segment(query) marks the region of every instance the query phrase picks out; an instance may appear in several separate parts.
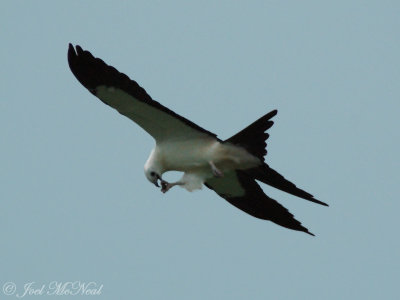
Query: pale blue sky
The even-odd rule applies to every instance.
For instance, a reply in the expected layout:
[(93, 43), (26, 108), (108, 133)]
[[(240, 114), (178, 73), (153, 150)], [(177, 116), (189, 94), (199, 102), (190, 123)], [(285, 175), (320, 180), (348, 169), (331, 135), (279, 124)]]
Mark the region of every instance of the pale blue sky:
[[(39, 285), (55, 281), (94, 281), (105, 286), (98, 299), (398, 299), (400, 272), (399, 209), (398, 188), (399, 184), (400, 42), (400, 3), (396, 1), (120, 1), (2, 1), (0, 8), (0, 137), (1, 141), (0, 194), (0, 285), (12, 280), (21, 292), (23, 283), (34, 281)], [(265, 186), (264, 190), (290, 210), (316, 237), (285, 229), (266, 221), (257, 220), (236, 209), (207, 189), (192, 193), (176, 188), (164, 195), (145, 179), (142, 168), (154, 143), (143, 130), (96, 99), (79, 84), (68, 68), (66, 55), (69, 42), (80, 45), (139, 82), (153, 98), (225, 139), (272, 109), (279, 110), (269, 141), (267, 162), (289, 179), (329, 204), (327, 209)]]

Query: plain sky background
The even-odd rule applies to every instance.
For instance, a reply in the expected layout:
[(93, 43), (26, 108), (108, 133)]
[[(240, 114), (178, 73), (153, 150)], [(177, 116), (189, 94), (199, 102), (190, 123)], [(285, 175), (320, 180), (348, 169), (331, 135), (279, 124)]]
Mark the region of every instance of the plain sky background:
[[(54, 281), (64, 282), (80, 280), (104, 285), (101, 295), (94, 299), (399, 299), (400, 257), (398, 191), (399, 187), (400, 39), (400, 1), (340, 1), (1, 1), (0, 8), (0, 284), (15, 282), (20, 293), (24, 283), (33, 281), (38, 286)], [(331, 205), (326, 208), (264, 186), (266, 193), (288, 208), (316, 237), (293, 231), (253, 218), (238, 210), (206, 188), (193, 194), (177, 187), (164, 195), (145, 179), (142, 168), (155, 142), (142, 129), (95, 98), (74, 78), (67, 64), (68, 42), (80, 45), (137, 81), (156, 100), (224, 139), (229, 137), (272, 109), (279, 110), (269, 139), (267, 162), (290, 180)], [(7, 297), (0, 292), (0, 299), (13, 299), (16, 295)], [(70, 297), (85, 300), (88, 296)]]

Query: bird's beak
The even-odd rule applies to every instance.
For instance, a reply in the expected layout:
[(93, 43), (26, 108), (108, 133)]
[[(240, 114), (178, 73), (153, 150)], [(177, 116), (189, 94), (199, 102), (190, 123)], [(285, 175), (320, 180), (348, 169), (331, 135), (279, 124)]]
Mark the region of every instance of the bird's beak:
[(157, 176), (156, 180), (153, 182), (156, 187), (160, 187), (160, 186), (158, 182), (159, 180), (162, 181), (161, 177), (159, 176)]

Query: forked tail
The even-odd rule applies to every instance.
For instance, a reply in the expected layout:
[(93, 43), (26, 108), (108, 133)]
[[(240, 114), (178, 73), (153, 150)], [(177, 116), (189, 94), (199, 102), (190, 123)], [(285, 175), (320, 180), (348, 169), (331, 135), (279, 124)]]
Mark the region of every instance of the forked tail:
[(271, 119), (277, 114), (277, 110), (273, 110), (257, 120), (241, 131), (225, 141), (245, 148), (248, 152), (260, 159), (263, 164), (259, 167), (245, 170), (246, 173), (255, 179), (281, 190), (309, 201), (327, 206), (329, 205), (314, 198), (311, 194), (299, 188), (294, 184), (285, 178), (276, 171), (269, 167), (264, 161), (264, 157), (267, 153), (266, 149), (267, 145), (266, 141), (270, 135), (266, 132), (274, 123)]

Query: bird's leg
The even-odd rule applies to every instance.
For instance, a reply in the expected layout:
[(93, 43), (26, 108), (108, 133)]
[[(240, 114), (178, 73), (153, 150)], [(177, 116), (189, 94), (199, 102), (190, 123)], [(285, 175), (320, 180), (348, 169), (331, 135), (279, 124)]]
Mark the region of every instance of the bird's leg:
[(222, 171), (217, 168), (213, 162), (214, 161), (209, 161), (210, 167), (211, 165), (212, 172), (215, 177), (223, 177), (224, 175)]
[(164, 194), (165, 193), (169, 190), (174, 186), (178, 185), (182, 185), (184, 183), (179, 181), (178, 181), (174, 183), (168, 183), (167, 181), (163, 180), (161, 180), (161, 190)]

